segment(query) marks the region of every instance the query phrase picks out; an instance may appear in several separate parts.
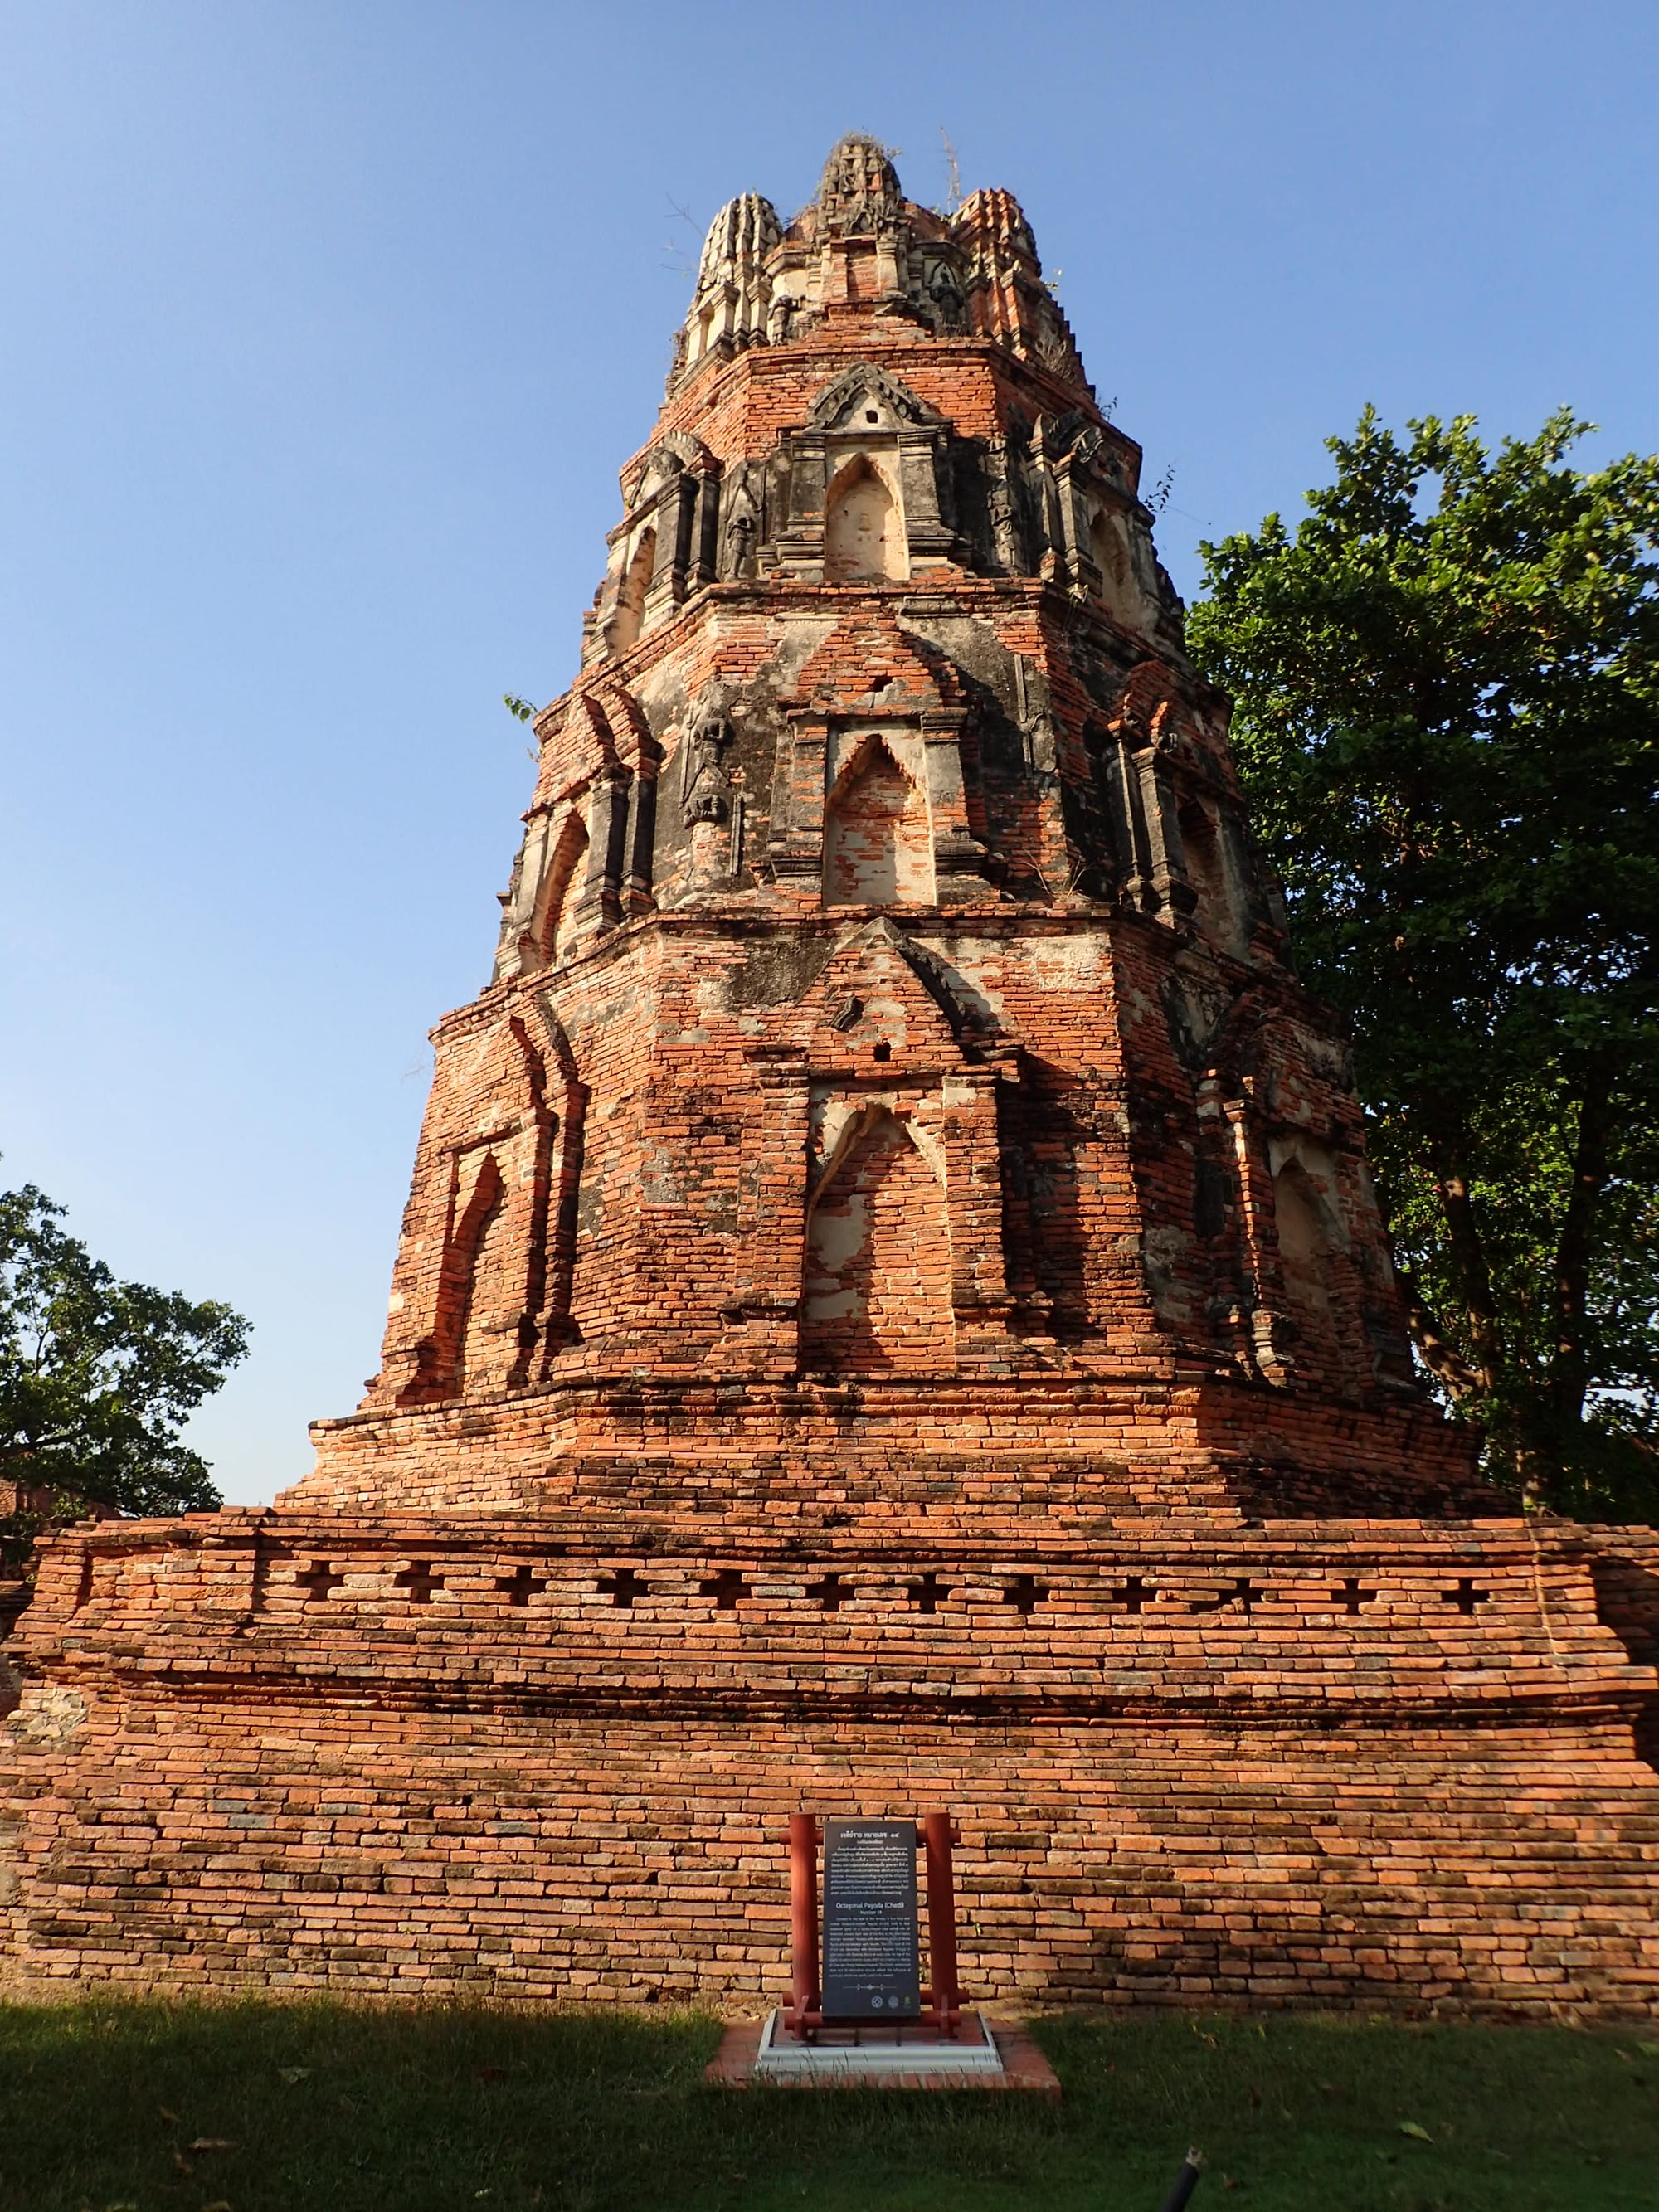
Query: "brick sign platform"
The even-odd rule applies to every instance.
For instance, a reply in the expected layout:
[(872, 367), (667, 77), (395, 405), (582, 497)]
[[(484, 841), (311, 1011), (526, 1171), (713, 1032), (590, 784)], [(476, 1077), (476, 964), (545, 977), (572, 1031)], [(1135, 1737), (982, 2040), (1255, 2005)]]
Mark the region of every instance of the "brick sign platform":
[(894, 2031), (848, 2030), (809, 2045), (788, 2042), (775, 2011), (762, 2022), (736, 2022), (725, 2031), (719, 2052), (703, 2075), (711, 2086), (734, 2087), (1018, 2090), (1059, 2101), (1061, 2084), (1029, 2031), (1013, 2024), (966, 2015), (967, 2040), (963, 2043), (896, 2039)]

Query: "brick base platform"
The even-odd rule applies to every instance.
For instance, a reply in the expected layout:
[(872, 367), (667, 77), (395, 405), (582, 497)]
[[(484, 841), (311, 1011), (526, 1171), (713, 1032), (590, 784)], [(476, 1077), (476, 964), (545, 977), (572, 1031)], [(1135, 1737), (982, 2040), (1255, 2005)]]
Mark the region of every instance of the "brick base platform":
[(591, 1521), (220, 1516), (183, 1523), (102, 1524), (54, 1543), (20, 1638), (27, 1675), (4, 1785), (14, 1850), (13, 1960), (26, 1975), (184, 1985), (763, 2002), (787, 1984), (787, 1815), (950, 1808), (962, 1830), (957, 1869), (963, 1984), (995, 2001), (1336, 2004), (1634, 2014), (1659, 2003), (1659, 1778), (1638, 1746), (1657, 1682), (1602, 1616), (1632, 1637), (1659, 1580), (1659, 1539), (1519, 1523), (1269, 1523), (1255, 1529), (1024, 1527), (1018, 1540), (934, 1529), (927, 1550), (893, 1512), (791, 1543), (787, 1528), (659, 1530), (649, 1550)]

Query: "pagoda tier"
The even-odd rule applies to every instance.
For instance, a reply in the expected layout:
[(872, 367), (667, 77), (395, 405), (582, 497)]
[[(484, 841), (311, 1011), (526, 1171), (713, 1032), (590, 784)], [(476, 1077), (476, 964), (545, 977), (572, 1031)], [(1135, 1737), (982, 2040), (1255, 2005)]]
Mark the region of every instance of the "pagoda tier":
[(920, 1443), (936, 1457), (996, 1439), (1034, 1457), (1027, 1510), (1046, 1510), (1053, 1453), (1091, 1460), (1097, 1504), (1177, 1512), (1287, 1499), (1389, 1510), (1474, 1498), (1468, 1439), (1425, 1412), (1368, 1174), (1346, 1048), (1289, 969), (1277, 890), (1253, 853), (1226, 743), (1226, 705), (1185, 660), (1180, 605), (1154, 554), (1137, 447), (1101, 414), (1018, 206), (1005, 192), (975, 193), (949, 222), (906, 203), (880, 150), (856, 139), (836, 149), (817, 202), (788, 229), (753, 195), (716, 218), (655, 434), (621, 472), (622, 508), (574, 688), (536, 718), (541, 761), (489, 988), (434, 1032), (437, 1066), (395, 1274), (383, 1365), (358, 1416), (318, 1428), (319, 1464), (293, 1502), (513, 1508), (558, 1504), (577, 1458), (719, 1454), (742, 1500), (769, 1511), (774, 1467), (801, 1455), (884, 1486)]
[(535, 718), (540, 761), (488, 988), (442, 1021), (378, 1375), (274, 1510), (78, 1530), (52, 1543), (21, 1636), (27, 1690), (14, 1723), (20, 1972), (419, 1990), (440, 1980), (544, 1996), (776, 1993), (786, 1985), (787, 1814), (954, 1813), (963, 1978), (976, 1996), (1234, 1997), (1644, 2011), (1659, 2001), (1659, 1781), (1652, 1765), (1659, 1537), (1515, 1519), (1421, 1388), (1370, 1182), (1346, 1045), (1292, 971), (1277, 890), (1252, 846), (1218, 695), (1186, 659), (1181, 605), (1155, 554), (1137, 447), (1100, 410), (1017, 203), (985, 191), (944, 216), (907, 201), (881, 149), (849, 137), (793, 223), (746, 194), (714, 220), (653, 436), (621, 471), (621, 508), (572, 688)]

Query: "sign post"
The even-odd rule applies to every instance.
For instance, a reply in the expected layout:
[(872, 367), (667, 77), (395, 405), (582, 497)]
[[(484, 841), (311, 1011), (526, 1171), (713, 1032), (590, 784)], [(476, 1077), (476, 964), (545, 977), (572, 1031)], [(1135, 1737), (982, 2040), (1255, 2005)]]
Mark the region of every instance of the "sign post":
[(948, 1814), (933, 1813), (925, 1815), (920, 1827), (927, 1867), (929, 1955), (932, 1984), (926, 1995), (940, 2032), (954, 2038), (961, 2018), (961, 1994), (957, 1985), (953, 1872), (951, 1853), (955, 1833)]
[(798, 2026), (818, 2008), (820, 1980), (817, 1909), (817, 1823), (811, 1814), (791, 1815), (789, 1827), (792, 1922), (792, 1997), (789, 2019)]

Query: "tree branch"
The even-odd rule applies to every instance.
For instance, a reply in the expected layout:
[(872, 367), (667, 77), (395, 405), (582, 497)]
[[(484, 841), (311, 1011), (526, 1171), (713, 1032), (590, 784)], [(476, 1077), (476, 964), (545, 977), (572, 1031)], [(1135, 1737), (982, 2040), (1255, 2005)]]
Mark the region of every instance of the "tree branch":
[(1482, 1381), (1446, 1335), (1409, 1271), (1396, 1265), (1396, 1273), (1404, 1297), (1407, 1323), (1414, 1345), (1426, 1368), (1443, 1383), (1456, 1402), (1480, 1394)]
[(74, 1431), (66, 1428), (45, 1432), (38, 1436), (13, 1436), (9, 1438), (0, 1438), (0, 1463), (18, 1460), (37, 1459), (44, 1453), (61, 1449), (76, 1442)]

